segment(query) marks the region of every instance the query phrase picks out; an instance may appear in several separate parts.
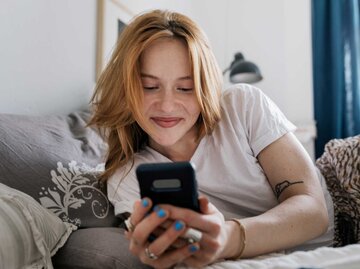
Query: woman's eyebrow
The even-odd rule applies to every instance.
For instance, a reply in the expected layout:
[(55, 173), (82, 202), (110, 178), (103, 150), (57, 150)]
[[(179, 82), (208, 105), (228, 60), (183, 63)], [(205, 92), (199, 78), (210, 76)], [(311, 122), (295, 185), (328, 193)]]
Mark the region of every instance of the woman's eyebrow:
[[(145, 73), (142, 73), (140, 74), (142, 78), (149, 78), (159, 80), (159, 78), (153, 75)], [(177, 78), (177, 80), (192, 80), (192, 77), (188, 75), (189, 76), (185, 76)]]
[(140, 74), (142, 78), (146, 78), (159, 79), (159, 78), (153, 75), (144, 73), (142, 73)]
[(192, 80), (192, 77), (190, 76), (186, 76), (182, 77), (179, 77), (178, 80)]

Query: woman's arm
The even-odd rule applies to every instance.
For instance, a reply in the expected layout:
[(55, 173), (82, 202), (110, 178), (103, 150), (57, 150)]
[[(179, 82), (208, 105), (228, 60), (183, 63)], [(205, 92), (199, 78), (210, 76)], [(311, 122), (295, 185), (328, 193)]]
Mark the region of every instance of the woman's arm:
[[(246, 232), (246, 246), (241, 257), (252, 257), (267, 253), (290, 248), (303, 243), (324, 233), (328, 226), (328, 216), (324, 196), (313, 163), (301, 145), (292, 133), (288, 133), (264, 149), (258, 156), (259, 161), (279, 201), (279, 205), (258, 216), (247, 218), (241, 220)], [(184, 222), (191, 227), (203, 230), (208, 242), (201, 242), (200, 251), (192, 258), (187, 259), (189, 265), (206, 264), (206, 260), (210, 261), (214, 259), (235, 257), (242, 247), (243, 239), (240, 235), (239, 225), (232, 221), (223, 222), (216, 209), (203, 209), (204, 215), (197, 217), (190, 213), (182, 214)], [(204, 231), (204, 227), (210, 222), (214, 224), (212, 229)], [(181, 217), (176, 211), (172, 211), (172, 217)], [(210, 243), (214, 245), (211, 250), (206, 246)]]
[(245, 219), (241, 221), (245, 228), (247, 239), (246, 247), (242, 257), (250, 257), (278, 250), (286, 249), (295, 246), (320, 235), (326, 231), (328, 226), (328, 217), (326, 205), (321, 186), (316, 173), (314, 165), (304, 149), (292, 133), (288, 133), (270, 145), (260, 152), (258, 159), (280, 204), (272, 209), (259, 216)]
[[(318, 236), (326, 231), (328, 224), (328, 216), (323, 193), (312, 162), (305, 151), (295, 137), (290, 132), (268, 146), (258, 156), (259, 161), (279, 201), (279, 205), (261, 215), (241, 220), (246, 232), (246, 246), (242, 257), (251, 257), (279, 250), (290, 248)], [(144, 263), (150, 264), (154, 267), (160, 267), (172, 265), (182, 261), (188, 265), (196, 267), (200, 267), (222, 258), (230, 258), (237, 255), (242, 246), (243, 240), (240, 235), (239, 227), (234, 221), (225, 221), (221, 213), (203, 197), (200, 201), (202, 214), (190, 210), (167, 205), (161, 205), (167, 216), (162, 220), (157, 217), (155, 212), (151, 213), (151, 217), (144, 217), (149, 207), (143, 208), (139, 202), (135, 203), (135, 209), (131, 218), (136, 227), (134, 233), (127, 234), (130, 241), (130, 250), (141, 258)], [(192, 227), (202, 231), (203, 236), (200, 242), (199, 251), (190, 254), (186, 248), (172, 251), (165, 255), (165, 249), (169, 248), (181, 234), (181, 232), (172, 232), (171, 228), (158, 239), (150, 245), (146, 243), (146, 237), (166, 220), (182, 220), (186, 227)], [(144, 249), (147, 244), (155, 254), (163, 253), (158, 260), (150, 261), (144, 255)]]

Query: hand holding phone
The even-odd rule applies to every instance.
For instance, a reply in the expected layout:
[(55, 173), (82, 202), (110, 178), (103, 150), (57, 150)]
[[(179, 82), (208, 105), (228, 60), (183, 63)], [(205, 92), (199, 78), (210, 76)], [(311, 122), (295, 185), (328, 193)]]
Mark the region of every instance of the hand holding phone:
[[(191, 209), (195, 211), (200, 212), (198, 197), (197, 185), (194, 166), (189, 162), (170, 162), (166, 163), (148, 163), (139, 165), (136, 170), (137, 179), (139, 183), (141, 198), (147, 197), (151, 199), (154, 206), (158, 204), (169, 204), (180, 207)], [(188, 228), (183, 236), (190, 243), (201, 241), (202, 234), (201, 232), (193, 228)], [(155, 237), (151, 237), (150, 240), (154, 240)]]

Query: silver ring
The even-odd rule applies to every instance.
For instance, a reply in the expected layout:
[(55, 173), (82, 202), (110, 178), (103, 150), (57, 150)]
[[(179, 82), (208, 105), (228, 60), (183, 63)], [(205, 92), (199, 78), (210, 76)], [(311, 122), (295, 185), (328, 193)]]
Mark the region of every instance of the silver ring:
[(133, 232), (135, 228), (135, 225), (133, 225), (130, 218), (132, 217), (129, 217), (124, 221), (127, 231)]
[(152, 260), (154, 260), (158, 259), (158, 255), (157, 257), (154, 253), (150, 252), (149, 248), (147, 246), (145, 249), (145, 253), (148, 258)]
[(199, 230), (192, 228), (188, 228), (185, 233), (182, 237), (186, 238), (189, 244), (194, 244), (192, 243), (199, 242), (201, 240), (202, 236), (202, 232), (199, 231)]

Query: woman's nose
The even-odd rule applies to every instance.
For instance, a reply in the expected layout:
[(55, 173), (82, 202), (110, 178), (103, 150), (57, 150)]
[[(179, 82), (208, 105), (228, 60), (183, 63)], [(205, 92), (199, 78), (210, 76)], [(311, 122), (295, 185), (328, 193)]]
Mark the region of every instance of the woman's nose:
[(159, 108), (164, 112), (170, 112), (174, 109), (175, 103), (175, 97), (171, 90), (164, 90), (161, 95), (159, 99)]

